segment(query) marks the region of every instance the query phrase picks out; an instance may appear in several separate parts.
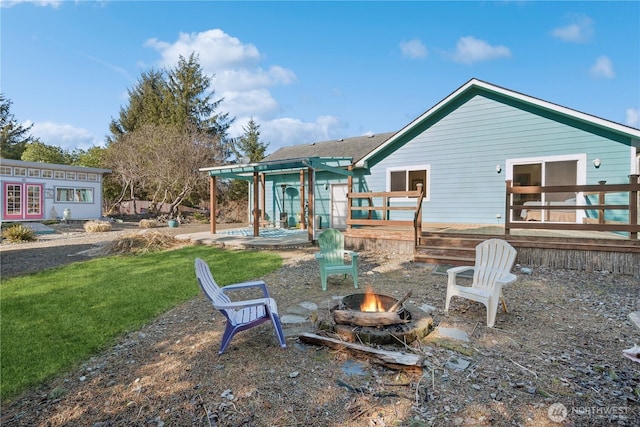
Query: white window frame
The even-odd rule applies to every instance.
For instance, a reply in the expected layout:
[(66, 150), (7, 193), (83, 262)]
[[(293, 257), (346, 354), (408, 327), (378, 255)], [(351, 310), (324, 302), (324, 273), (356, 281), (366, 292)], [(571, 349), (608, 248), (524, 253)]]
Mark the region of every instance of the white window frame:
[(31, 177), (40, 177), (41, 175), (41, 170), (39, 169), (30, 169), (32, 168), (28, 169), (28, 176)]
[[(90, 204), (94, 204), (94, 189), (89, 187), (73, 187), (59, 186), (55, 188), (55, 202), (64, 203), (71, 203)], [(62, 189), (67, 191), (65, 192), (71, 192), (73, 199), (71, 200), (66, 199), (61, 201), (60, 197)], [(91, 200), (87, 201), (81, 200), (78, 196), (78, 192), (85, 192), (83, 191), (89, 192)]]
[(9, 176), (13, 175), (12, 174), (12, 167), (10, 166), (0, 166), (0, 175)]
[(23, 167), (14, 167), (14, 176), (19, 176), (26, 177), (27, 175), (27, 169)]
[[(577, 162), (576, 169), (576, 185), (586, 185), (587, 165), (587, 153), (578, 153), (576, 154), (572, 154), (552, 156), (532, 157), (527, 158), (507, 159), (505, 163), (506, 167), (506, 180), (510, 180), (513, 181), (513, 167), (517, 165), (522, 165), (538, 163), (543, 164), (552, 162), (575, 161)], [(585, 216), (584, 209), (576, 209), (576, 223), (582, 223)], [(576, 201), (580, 204), (584, 204), (584, 198), (582, 193), (578, 193), (576, 196)], [(545, 175), (544, 170), (543, 169), (542, 178), (544, 181)], [(541, 185), (544, 186), (546, 182), (542, 182)]]
[[(428, 201), (430, 198), (430, 182), (431, 184), (430, 174), (431, 164), (421, 164), (419, 165), (400, 166), (394, 167), (388, 167), (386, 170), (386, 191), (389, 192), (391, 191), (391, 172), (403, 171), (408, 172), (413, 171), (426, 171), (426, 179), (427, 181), (424, 190), (425, 194), (424, 201)], [(395, 197), (391, 200), (404, 200), (409, 199), (409, 197)], [(405, 182), (405, 187), (406, 189), (410, 188), (410, 184), (408, 181), (409, 174), (407, 173), (407, 182)]]
[(54, 179), (64, 179), (65, 175), (64, 171), (55, 170), (54, 173)]
[(42, 170), (42, 178), (53, 178), (53, 170)]

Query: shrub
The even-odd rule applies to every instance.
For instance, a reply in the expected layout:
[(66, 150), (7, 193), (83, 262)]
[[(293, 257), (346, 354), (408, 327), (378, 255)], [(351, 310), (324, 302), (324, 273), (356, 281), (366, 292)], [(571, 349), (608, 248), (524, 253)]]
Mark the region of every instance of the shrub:
[(32, 241), (36, 240), (36, 233), (30, 228), (21, 224), (17, 224), (2, 230), (2, 237), (8, 241), (16, 243)]
[(139, 227), (145, 229), (154, 228), (158, 227), (158, 223), (157, 220), (153, 219), (141, 219), (139, 223)]
[(209, 221), (209, 216), (208, 216), (203, 213), (199, 212), (194, 212), (193, 216), (195, 220), (201, 223), (208, 223)]
[(110, 223), (106, 221), (93, 220), (85, 223), (84, 226), (84, 230), (89, 233), (96, 232), (106, 232), (111, 231), (112, 227)]

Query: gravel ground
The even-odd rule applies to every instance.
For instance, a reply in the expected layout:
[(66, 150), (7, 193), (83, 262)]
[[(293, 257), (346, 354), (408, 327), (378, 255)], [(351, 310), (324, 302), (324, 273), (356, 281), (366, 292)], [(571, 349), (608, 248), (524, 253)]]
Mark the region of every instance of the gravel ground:
[[(434, 324), (441, 328), (452, 327), (467, 333), (468, 341), (440, 339), (436, 333), (404, 350), (425, 356), (425, 368), (420, 372), (390, 370), (345, 352), (301, 344), (295, 336), (302, 329), (314, 329), (312, 324), (285, 326), (288, 348), (281, 351), (268, 324), (240, 333), (223, 356), (216, 355), (224, 326), (223, 319), (202, 296), (179, 306), (142, 328), (121, 338), (116, 345), (48, 383), (3, 405), (0, 425), (7, 426), (174, 426), (442, 426), (459, 425), (494, 426), (640, 426), (640, 365), (623, 357), (621, 351), (640, 341), (640, 331), (629, 322), (628, 313), (640, 309), (640, 284), (637, 278), (600, 272), (582, 272), (535, 268), (526, 275), (519, 265), (514, 270), (519, 280), (505, 291), (509, 313), (498, 312), (495, 328), (486, 328), (484, 305), (455, 298), (448, 318), (443, 312), (447, 278), (403, 255), (363, 252), (359, 264), (361, 289), (369, 285), (377, 292), (399, 297), (412, 290), (411, 305), (432, 305)], [(327, 292), (322, 292), (313, 248), (278, 251), (284, 258), (284, 267), (264, 277), (282, 313), (296, 312), (309, 301), (322, 306), (333, 296), (355, 292), (349, 278), (331, 277)], [(46, 253), (64, 263), (97, 242), (85, 241), (94, 235), (47, 242), (2, 246), (2, 274), (5, 278), (6, 256), (12, 253), (32, 259), (24, 264), (29, 268), (53, 267)]]

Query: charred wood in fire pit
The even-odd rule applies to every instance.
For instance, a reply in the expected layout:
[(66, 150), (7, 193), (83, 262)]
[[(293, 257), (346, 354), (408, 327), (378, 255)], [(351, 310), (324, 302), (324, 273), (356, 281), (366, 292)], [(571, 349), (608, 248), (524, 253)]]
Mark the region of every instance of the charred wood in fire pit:
[(401, 308), (403, 303), (412, 295), (412, 291), (411, 290), (407, 292), (407, 293), (403, 298), (399, 300), (394, 304), (386, 311), (390, 312), (396, 312)]
[(335, 323), (340, 324), (345, 324), (355, 326), (366, 326), (370, 327), (385, 326), (406, 323), (409, 321), (401, 319), (397, 312), (366, 312), (350, 310), (334, 310), (333, 315)]

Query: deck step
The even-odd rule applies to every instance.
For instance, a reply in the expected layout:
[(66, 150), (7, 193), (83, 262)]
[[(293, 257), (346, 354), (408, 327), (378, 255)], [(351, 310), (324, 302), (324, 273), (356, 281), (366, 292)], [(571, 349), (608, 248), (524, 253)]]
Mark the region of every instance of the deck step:
[(418, 253), (414, 255), (414, 262), (418, 263), (433, 264), (444, 264), (456, 266), (463, 265), (473, 265), (475, 262), (475, 258), (467, 258), (455, 256), (433, 256), (429, 254), (422, 254)]

